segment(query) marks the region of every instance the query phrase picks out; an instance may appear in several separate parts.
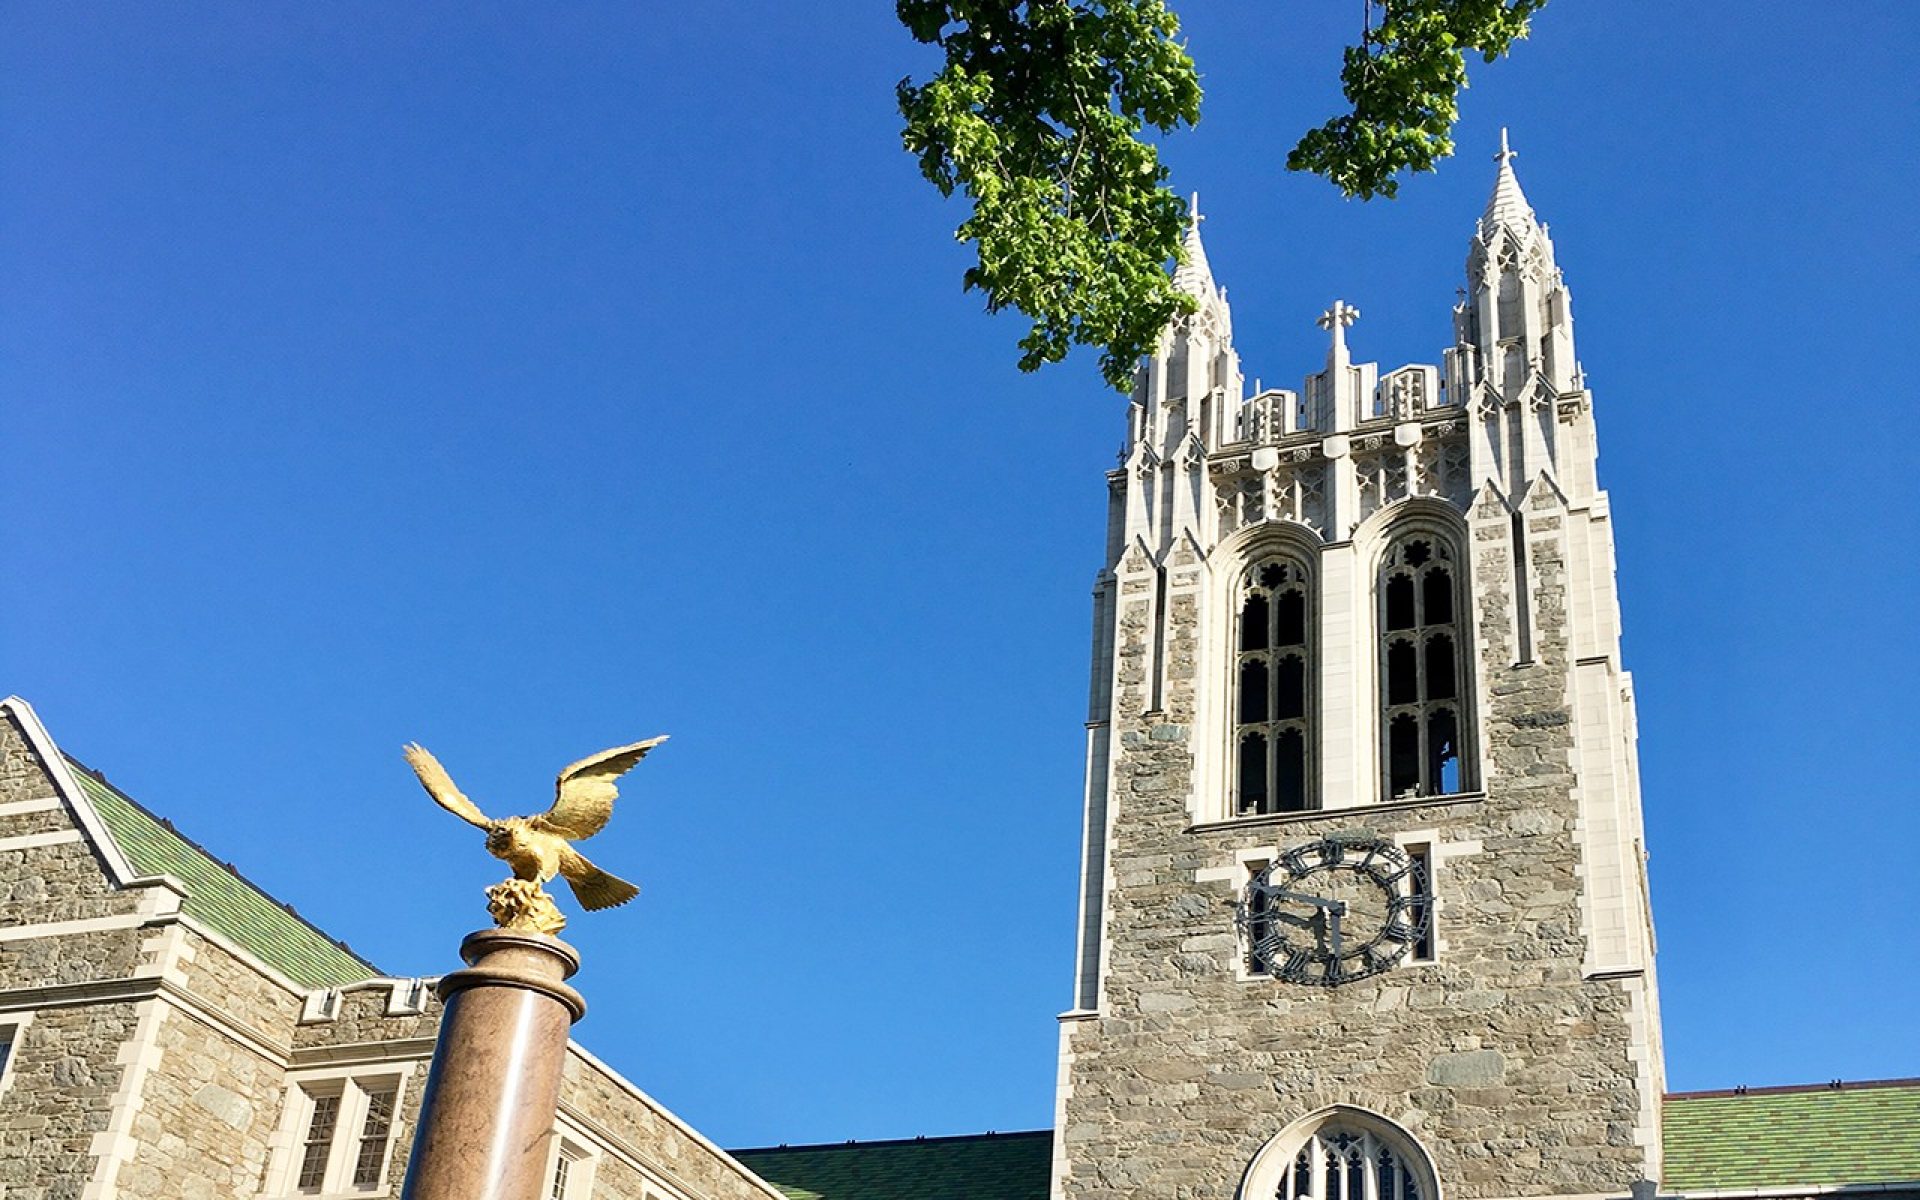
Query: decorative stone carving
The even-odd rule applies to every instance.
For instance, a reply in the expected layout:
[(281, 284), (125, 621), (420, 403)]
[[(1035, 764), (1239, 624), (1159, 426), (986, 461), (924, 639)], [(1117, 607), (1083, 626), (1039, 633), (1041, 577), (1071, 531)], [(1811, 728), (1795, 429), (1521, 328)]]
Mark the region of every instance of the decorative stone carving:
[[(1364, 520), (1382, 508), (1408, 496), (1408, 452), (1389, 442), (1383, 447), (1356, 454), (1355, 469), (1359, 493), (1359, 519)], [(1386, 439), (1367, 439), (1376, 445)]]

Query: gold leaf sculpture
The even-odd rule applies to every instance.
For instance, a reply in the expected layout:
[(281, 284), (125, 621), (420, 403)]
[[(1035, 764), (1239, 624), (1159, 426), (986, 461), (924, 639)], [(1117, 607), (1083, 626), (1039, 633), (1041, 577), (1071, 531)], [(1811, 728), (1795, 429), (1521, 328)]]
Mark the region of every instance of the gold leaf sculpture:
[(591, 911), (622, 905), (638, 894), (638, 887), (598, 868), (569, 844), (592, 836), (607, 824), (617, 795), (616, 781), (667, 738), (663, 735), (629, 745), (609, 749), (569, 765), (559, 773), (555, 803), (543, 814), (492, 820), (457, 788), (444, 768), (426, 749), (414, 743), (404, 747), (404, 755), (430, 796), (444, 808), (486, 832), (486, 849), (511, 867), (514, 878), (488, 889), (489, 909), (499, 928), (555, 935), (566, 922), (542, 886), (557, 875), (566, 880), (582, 907)]

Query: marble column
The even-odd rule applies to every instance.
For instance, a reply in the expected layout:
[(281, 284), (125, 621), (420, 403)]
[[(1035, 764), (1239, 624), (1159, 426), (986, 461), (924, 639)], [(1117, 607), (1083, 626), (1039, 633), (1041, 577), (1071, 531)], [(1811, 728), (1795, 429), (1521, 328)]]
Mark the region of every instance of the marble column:
[(579, 967), (578, 953), (558, 939), (540, 934), (494, 929), (469, 934), (460, 953), (469, 966), (444, 977), (437, 987), (445, 1006), (401, 1200), (541, 1200), (570, 1026), (585, 1013), (584, 999), (565, 982)]

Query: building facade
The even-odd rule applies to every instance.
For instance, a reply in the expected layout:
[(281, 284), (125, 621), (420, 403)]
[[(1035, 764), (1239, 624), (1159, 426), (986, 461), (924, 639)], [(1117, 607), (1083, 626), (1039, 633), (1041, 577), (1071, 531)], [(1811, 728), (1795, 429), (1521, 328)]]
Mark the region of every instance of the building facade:
[[(7, 1200), (227, 1200), (398, 1195), (441, 1012), (429, 979), (389, 977), (300, 918), (59, 750), (31, 708), (16, 697), (0, 703), (0, 1040), (0, 1198)], [(577, 1044), (566, 1062), (559, 1115), (547, 1149), (548, 1200), (783, 1200), (783, 1196)]]
[(1353, 360), (1346, 341), (1358, 312), (1337, 300), (1319, 320), (1331, 343), (1325, 366), (1300, 389), (1244, 393), (1227, 304), (1209, 269), (1195, 216), (1178, 282), (1198, 303), (1138, 373), (1124, 463), (1111, 474), (1108, 564), (1098, 584), (1076, 1007), (1063, 1017), (1055, 1195), (1071, 1200), (1136, 1196), (1368, 1200), (1649, 1194), (1661, 1177), (1661, 1043), (1635, 759), (1632, 681), (1621, 662), (1609, 501), (1597, 482), (1594, 407), (1575, 356), (1569, 291), (1504, 151), (1491, 199), (1471, 239), (1452, 345), (1439, 363), (1380, 370)]

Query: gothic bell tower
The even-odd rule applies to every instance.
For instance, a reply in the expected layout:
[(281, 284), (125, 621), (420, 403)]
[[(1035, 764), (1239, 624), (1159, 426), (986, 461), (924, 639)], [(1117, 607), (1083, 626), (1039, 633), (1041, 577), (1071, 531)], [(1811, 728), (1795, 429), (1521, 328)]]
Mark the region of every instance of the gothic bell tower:
[(1109, 475), (1107, 563), (1097, 582), (1075, 1007), (1063, 1016), (1053, 1192), (1060, 1199), (1422, 1200), (1644, 1195), (1659, 1181), (1662, 1062), (1639, 804), (1631, 679), (1621, 666), (1610, 510), (1596, 479), (1593, 404), (1575, 357), (1569, 294), (1547, 233), (1522, 192), (1503, 136), (1494, 191), (1476, 227), (1443, 364), (1380, 369), (1352, 359), (1359, 309), (1336, 299), (1321, 316), (1329, 355), (1300, 388), (1245, 392), (1227, 301), (1206, 260), (1196, 203), (1176, 281), (1200, 303), (1166, 332), (1135, 378), (1123, 464)]

